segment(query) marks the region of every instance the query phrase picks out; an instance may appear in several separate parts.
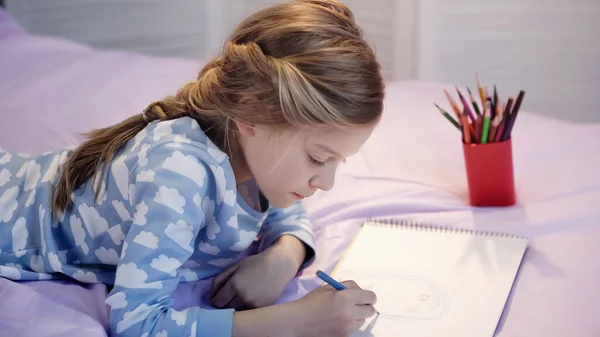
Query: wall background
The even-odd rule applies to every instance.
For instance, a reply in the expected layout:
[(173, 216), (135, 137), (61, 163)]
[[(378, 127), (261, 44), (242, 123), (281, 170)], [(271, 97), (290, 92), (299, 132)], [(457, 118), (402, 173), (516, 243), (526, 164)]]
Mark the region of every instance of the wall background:
[[(483, 82), (497, 84), (501, 95), (517, 94), (519, 88), (528, 91), (524, 108), (543, 114), (576, 122), (600, 122), (600, 15), (600, 0), (347, 0), (380, 58), (388, 80), (423, 79), (475, 86), (475, 72), (479, 72)], [(5, 0), (6, 7), (26, 29), (33, 33), (59, 36), (101, 48), (117, 48), (152, 54), (204, 59), (213, 55), (228, 34), (243, 17), (264, 6), (280, 0)]]

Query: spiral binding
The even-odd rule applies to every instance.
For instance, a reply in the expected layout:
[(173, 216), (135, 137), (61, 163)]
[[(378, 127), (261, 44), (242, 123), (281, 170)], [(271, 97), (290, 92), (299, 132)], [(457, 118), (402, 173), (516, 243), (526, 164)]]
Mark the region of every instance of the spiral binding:
[(371, 226), (391, 228), (397, 228), (433, 232), (441, 232), (453, 234), (497, 237), (512, 238), (527, 240), (528, 238), (514, 234), (469, 229), (459, 228), (453, 228), (448, 226), (436, 225), (427, 223), (417, 222), (402, 219), (380, 218), (368, 218), (365, 223)]

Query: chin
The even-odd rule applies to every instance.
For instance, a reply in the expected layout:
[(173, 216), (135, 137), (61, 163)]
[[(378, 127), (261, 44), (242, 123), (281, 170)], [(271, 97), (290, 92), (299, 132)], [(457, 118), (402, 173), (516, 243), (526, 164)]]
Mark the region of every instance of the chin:
[(297, 199), (292, 195), (294, 194), (287, 194), (283, 196), (275, 196), (273, 197), (265, 194), (265, 196), (271, 205), (278, 208), (286, 208), (293, 205), (298, 199)]

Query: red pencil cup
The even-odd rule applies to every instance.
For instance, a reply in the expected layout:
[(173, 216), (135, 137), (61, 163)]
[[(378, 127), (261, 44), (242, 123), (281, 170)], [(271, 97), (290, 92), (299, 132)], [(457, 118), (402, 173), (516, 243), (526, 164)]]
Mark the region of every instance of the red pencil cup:
[(512, 149), (511, 139), (497, 143), (475, 144), (467, 144), (463, 142), (463, 150), (469, 191), (470, 203), (473, 206), (489, 207), (494, 206), (513, 206), (516, 202), (513, 168)]

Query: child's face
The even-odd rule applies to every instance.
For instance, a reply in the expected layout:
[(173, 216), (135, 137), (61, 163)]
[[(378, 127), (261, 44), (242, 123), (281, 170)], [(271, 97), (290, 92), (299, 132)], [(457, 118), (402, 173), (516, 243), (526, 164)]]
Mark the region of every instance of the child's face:
[(330, 127), (324, 127), (300, 130), (293, 129), (277, 132), (273, 132), (266, 128), (259, 126), (251, 128), (242, 127), (242, 146), (250, 172), (263, 194), (274, 206), (282, 208), (289, 206), (299, 199), (311, 196), (317, 189), (329, 190), (333, 187), (335, 174), (338, 166), (347, 157), (357, 153), (370, 136), (375, 125), (343, 129)]

